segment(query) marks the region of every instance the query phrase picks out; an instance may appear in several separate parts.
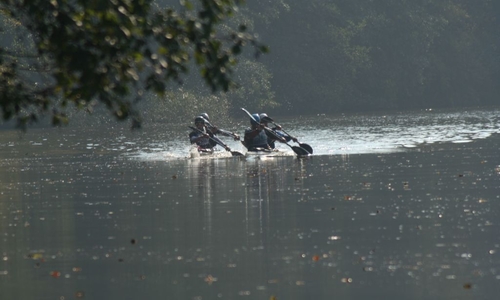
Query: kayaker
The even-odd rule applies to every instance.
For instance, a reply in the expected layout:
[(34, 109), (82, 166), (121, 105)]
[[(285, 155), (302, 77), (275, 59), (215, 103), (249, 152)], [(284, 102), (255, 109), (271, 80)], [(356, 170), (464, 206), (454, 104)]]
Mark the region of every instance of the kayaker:
[[(275, 136), (268, 134), (268, 140), (267, 142), (269, 146), (273, 149), (275, 149), (275, 141), (282, 142), (288, 142), (292, 139), (295, 143), (299, 141), (294, 137), (292, 137), (285, 133), (281, 131), (282, 127), (278, 125), (274, 124), (276, 125), (272, 128), (269, 129), (273, 130), (276, 134), (276, 135), (284, 139), (284, 140), (277, 139), (276, 136)], [(265, 126), (269, 128), (268, 124), (269, 122), (273, 122), (275, 121), (271, 118), (265, 113), (261, 113), (259, 117), (260, 117), (260, 123)]]
[(196, 144), (199, 151), (212, 151), (215, 146), (217, 145), (215, 141), (210, 138), (214, 137), (213, 133), (209, 132), (205, 127), (205, 118), (199, 116), (194, 119), (195, 127), (199, 130), (193, 130), (190, 134), (189, 132), (189, 137), (191, 144)]
[(232, 132), (220, 129), (210, 123), (209, 115), (208, 114), (204, 112), (199, 115), (209, 122), (205, 122), (205, 125), (208, 130), (215, 135), (219, 134), (224, 136), (231, 137), (236, 141), (240, 140), (240, 136)]
[(271, 148), (268, 144), (268, 137), (264, 129), (264, 127), (260, 122), (260, 118), (259, 114), (252, 114), (252, 118), (250, 119), (251, 127), (245, 130), (244, 139), (243, 145), (250, 151), (257, 151), (261, 148), (271, 150)]

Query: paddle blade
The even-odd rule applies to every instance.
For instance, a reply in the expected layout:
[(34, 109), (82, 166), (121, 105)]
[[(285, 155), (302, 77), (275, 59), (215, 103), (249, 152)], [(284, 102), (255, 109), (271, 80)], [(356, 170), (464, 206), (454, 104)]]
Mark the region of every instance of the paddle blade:
[(302, 156), (306, 156), (310, 154), (308, 151), (303, 148), (295, 146), (290, 147), (292, 148), (292, 149), (297, 155)]
[(303, 143), (299, 143), (299, 146), (304, 149), (308, 152), (310, 153), (308, 154), (313, 154), (313, 150), (311, 146), (307, 144)]

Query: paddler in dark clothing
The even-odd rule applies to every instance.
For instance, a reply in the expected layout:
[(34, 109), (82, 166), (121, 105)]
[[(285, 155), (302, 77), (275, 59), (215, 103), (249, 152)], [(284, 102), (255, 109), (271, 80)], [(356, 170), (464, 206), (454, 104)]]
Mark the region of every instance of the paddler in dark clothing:
[(262, 149), (271, 150), (271, 148), (268, 143), (268, 137), (264, 128), (264, 125), (260, 124), (260, 116), (257, 114), (252, 114), (252, 118), (250, 119), (251, 127), (245, 130), (244, 139), (244, 144), (248, 151), (257, 151)]
[(227, 146), (211, 131), (207, 127), (208, 121), (201, 116), (195, 117), (195, 125), (197, 130), (193, 130), (189, 135), (190, 140), (192, 144), (196, 143), (199, 151), (213, 151), (218, 144), (224, 147), (227, 152), (232, 150)]
[[(278, 125), (274, 125), (276, 126), (272, 128), (269, 128), (274, 131), (276, 135), (284, 139), (285, 140), (280, 140), (276, 138), (277, 137), (269, 134), (268, 133), (268, 137), (267, 144), (273, 149), (275, 149), (275, 141), (282, 142), (288, 142), (292, 140), (295, 142), (299, 142), (298, 141), (295, 137), (292, 137), (285, 133), (281, 131), (282, 127)], [(265, 126), (268, 127), (268, 123), (270, 122), (274, 122), (275, 121), (271, 118), (265, 113), (261, 113), (259, 117), (260, 117), (260, 123)]]
[(189, 135), (190, 142), (197, 145), (199, 151), (213, 151), (213, 148), (218, 144), (209, 137), (215, 136), (211, 132), (207, 131), (205, 127), (205, 118), (198, 116), (200, 117), (196, 117), (194, 123), (197, 130), (193, 130)]

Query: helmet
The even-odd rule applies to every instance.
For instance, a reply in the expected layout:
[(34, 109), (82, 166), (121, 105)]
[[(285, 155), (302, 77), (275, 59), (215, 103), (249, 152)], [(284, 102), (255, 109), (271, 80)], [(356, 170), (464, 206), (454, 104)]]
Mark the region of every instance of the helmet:
[(260, 120), (263, 122), (273, 122), (273, 119), (269, 117), (266, 113), (261, 113), (260, 116)]
[(209, 117), (207, 113), (203, 113), (199, 115), (205, 119), (205, 120), (209, 121)]
[(251, 118), (250, 120), (252, 125), (255, 125), (260, 123), (260, 116), (257, 114), (252, 114), (253, 119)]
[(199, 117), (196, 117), (194, 121), (196, 125), (196, 123), (202, 123), (204, 124), (205, 123), (205, 119), (201, 116), (197, 116)]

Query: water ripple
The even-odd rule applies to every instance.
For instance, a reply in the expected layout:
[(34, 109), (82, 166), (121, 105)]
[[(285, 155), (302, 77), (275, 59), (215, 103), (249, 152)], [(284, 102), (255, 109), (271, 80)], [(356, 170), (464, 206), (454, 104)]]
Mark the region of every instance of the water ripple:
[[(280, 117), (280, 124), (290, 133), (296, 136), (301, 143), (307, 143), (313, 147), (315, 155), (326, 155), (399, 152), (418, 147), (423, 144), (446, 143), (468, 143), (478, 139), (484, 139), (500, 131), (499, 109), (476, 109), (477, 110), (447, 111), (425, 110), (421, 111), (399, 112), (381, 114), (352, 114), (311, 116), (289, 119)], [(186, 133), (181, 126), (177, 131), (169, 133), (160, 128), (158, 134), (148, 134), (149, 140), (140, 140), (136, 143), (122, 138), (116, 143), (126, 148), (128, 157), (144, 160), (157, 160), (185, 158), (189, 157), (189, 147)], [(225, 142), (234, 150), (244, 152), (244, 148), (239, 141), (224, 138)], [(236, 126), (226, 128), (235, 132), (243, 132), (246, 127)], [(279, 149), (285, 151), (291, 150), (285, 145), (278, 145)]]

